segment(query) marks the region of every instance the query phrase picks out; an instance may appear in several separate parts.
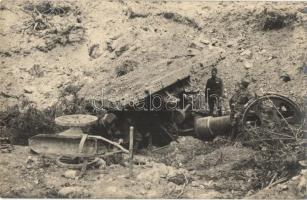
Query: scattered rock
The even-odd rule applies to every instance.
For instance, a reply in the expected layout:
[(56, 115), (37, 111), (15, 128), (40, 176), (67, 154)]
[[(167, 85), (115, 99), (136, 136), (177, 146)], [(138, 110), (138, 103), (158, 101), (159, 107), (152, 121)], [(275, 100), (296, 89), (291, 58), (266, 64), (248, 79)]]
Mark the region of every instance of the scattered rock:
[(60, 189), (58, 193), (60, 197), (65, 198), (85, 198), (90, 196), (88, 190), (82, 187), (76, 186), (72, 186), (68, 187), (65, 187), (61, 189)]
[(92, 76), (94, 73), (95, 72), (86, 70), (84, 71), (83, 72), (84, 76)]
[(115, 50), (112, 46), (112, 41), (107, 41), (106, 43), (107, 45), (106, 50), (110, 52), (110, 53), (114, 51)]
[(196, 49), (200, 51), (203, 49), (202, 47), (197, 44), (193, 42), (188, 45), (189, 49), (190, 48)]
[(246, 57), (244, 58), (251, 59), (252, 57), (252, 52), (251, 51), (247, 49), (248, 50), (244, 50), (240, 55)]
[(82, 42), (81, 41), (83, 40), (85, 33), (85, 31), (83, 27), (77, 26), (73, 26), (68, 29), (68, 37), (67, 35), (68, 43)]
[(289, 189), (287, 185), (281, 185), (280, 188), (281, 190), (285, 190)]
[(169, 60), (168, 62), (167, 60), (167, 65), (169, 65), (173, 63), (173, 60)]
[(252, 63), (246, 62), (244, 64), (245, 69), (247, 69), (247, 70), (253, 67)]
[(172, 182), (178, 185), (182, 185), (188, 181), (186, 177), (184, 176), (186, 175), (180, 174), (173, 176), (169, 178), (168, 177), (168, 181)]
[(209, 45), (210, 43), (210, 41), (205, 39), (201, 39), (200, 42), (206, 45)]
[(99, 58), (102, 54), (102, 52), (100, 48), (99, 44), (95, 44), (90, 47), (88, 53), (89, 51), (89, 56), (94, 59)]
[(121, 47), (120, 46), (119, 50), (115, 51), (115, 55), (118, 57), (119, 57), (125, 52), (128, 50), (129, 50), (129, 46), (127, 45), (125, 45)]
[(147, 168), (136, 176), (137, 179), (141, 181), (146, 181), (152, 183), (159, 183), (161, 179), (167, 179), (167, 177), (174, 176), (170, 174), (177, 174), (177, 170), (175, 168), (159, 163), (153, 163), (153, 167), (151, 168)]
[[(305, 174), (302, 172), (299, 177), (297, 186), (296, 190), (297, 188), (297, 192), (299, 192), (301, 194), (306, 194), (307, 188), (306, 176), (302, 174)], [(305, 173), (306, 175), (306, 171), (305, 169)]]
[(191, 184), (192, 187), (199, 187), (200, 183), (197, 181), (192, 181)]
[(282, 81), (287, 82), (291, 81), (290, 75), (286, 73), (284, 75), (283, 73), (280, 77)]
[(123, 76), (124, 75), (130, 72), (136, 70), (134, 69), (138, 68), (138, 63), (136, 61), (132, 60), (125, 60), (123, 63), (116, 67), (115, 72), (117, 77)]
[(100, 169), (106, 169), (107, 165), (106, 161), (100, 158), (99, 159), (96, 164), (96, 166)]
[(264, 49), (262, 49), (259, 53), (263, 55), (264, 55), (268, 52)]
[(75, 179), (77, 177), (78, 171), (74, 170), (68, 170), (64, 172), (64, 177), (72, 179)]
[(81, 23), (82, 21), (81, 17), (79, 17), (81, 16), (77, 17), (76, 21), (77, 19), (77, 23)]
[(28, 94), (32, 94), (34, 92), (30, 89), (24, 89), (24, 92)]
[(166, 19), (171, 20), (175, 22), (187, 25), (197, 29), (200, 30), (202, 29), (194, 19), (191, 19), (187, 17), (181, 15), (177, 13), (169, 12), (164, 12), (157, 15), (162, 16)]
[(43, 157), (33, 156), (28, 156), (28, 157), (26, 161), (26, 167), (27, 169), (34, 168), (40, 168), (49, 167), (50, 165), (50, 160), (47, 159)]
[(152, 185), (151, 183), (147, 182), (144, 183), (144, 187), (146, 190), (150, 190)]
[(30, 75), (32, 75), (34, 77), (39, 78), (44, 76), (44, 72), (39, 64), (34, 64), (32, 68), (28, 71)]
[(236, 44), (235, 43), (234, 41), (231, 41), (227, 42), (226, 46), (228, 47), (232, 47)]
[(129, 19), (140, 18), (145, 18), (149, 16), (149, 14), (145, 13), (137, 13), (130, 8), (129, 8), (125, 11), (125, 15), (128, 16)]
[(26, 161), (26, 164), (31, 165), (36, 163), (37, 165), (38, 161), (38, 158), (37, 157), (29, 156), (28, 157)]

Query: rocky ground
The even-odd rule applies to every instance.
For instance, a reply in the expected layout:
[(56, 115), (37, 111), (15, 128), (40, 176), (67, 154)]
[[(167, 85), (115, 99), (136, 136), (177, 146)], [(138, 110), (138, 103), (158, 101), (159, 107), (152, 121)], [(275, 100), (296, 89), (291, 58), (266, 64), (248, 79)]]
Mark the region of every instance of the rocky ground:
[[(168, 1), (128, 1), (114, 0), (94, 1), (90, 0), (45, 2), (30, 0), (14, 1), (4, 0), (0, 2), (0, 58), (1, 62), (0, 85), (1, 134), (7, 134), (6, 130), (14, 128), (19, 130), (25, 138), (38, 133), (54, 131), (53, 117), (72, 112), (69, 102), (88, 95), (94, 95), (97, 90), (117, 81), (118, 77), (133, 71), (149, 73), (158, 65), (182, 68), (186, 65), (191, 65), (192, 89), (199, 89), (202, 93), (212, 66), (217, 66), (220, 77), (224, 80), (227, 99), (231, 95), (236, 83), (243, 76), (249, 76), (252, 81), (250, 89), (259, 94), (270, 91), (286, 95), (299, 104), (303, 105), (307, 90), (302, 86), (306, 83), (307, 45), (306, 39), (307, 17), (307, 4), (303, 2), (236, 2)], [(262, 168), (254, 164), (241, 166), (257, 156), (257, 152), (238, 143), (218, 141), (211, 143), (206, 143), (187, 137), (188, 139), (181, 138), (181, 145), (171, 144), (166, 154), (157, 152), (138, 158), (146, 161), (135, 167), (135, 177), (127, 180), (128, 168), (118, 164), (113, 164), (103, 169), (88, 170), (81, 180), (70, 179), (64, 176), (66, 169), (57, 167), (52, 159), (44, 158), (30, 154), (26, 147), (17, 146), (9, 153), (2, 152), (0, 161), (1, 175), (1, 197), (66, 197), (169, 198), (302, 198), (304, 189), (304, 171), (299, 172), (285, 184), (278, 184), (265, 188), (271, 184), (259, 181)], [(281, 78), (282, 74), (291, 78), (288, 82)], [(98, 89), (90, 90), (95, 84)]]
[(124, 155), (121, 162), (104, 164), (86, 170), (82, 178), (77, 178), (81, 170), (76, 170), (59, 167), (52, 158), (39, 156), (31, 153), (27, 147), (15, 146), (14, 150), (9, 153), (1, 153), (0, 167), (1, 171), (0, 193), (2, 197), (43, 198), (47, 197), (52, 198), (67, 197), (74, 198), (203, 198), (207, 199), (218, 198), (303, 198), (306, 193), (306, 170), (302, 171), (288, 181), (280, 184), (272, 184), (260, 190), (262, 181), (257, 175), (259, 171), (255, 164), (248, 163), (256, 157), (256, 152), (237, 143), (232, 143), (221, 138), (211, 143), (203, 142), (191, 137), (182, 137), (179, 144), (175, 142), (168, 147), (157, 151), (142, 153), (135, 156), (134, 161), (133, 176), (129, 178), (128, 156)]
[[(35, 15), (34, 7), (40, 3), (33, 1), (1, 1), (1, 8), (1, 73), (1, 108), (16, 104), (22, 97), (34, 102), (39, 109), (44, 109), (55, 104), (62, 95), (69, 98), (67, 94), (63, 94), (63, 90), (70, 85), (82, 88), (97, 80), (102, 88), (117, 77), (117, 73), (123, 70), (127, 72), (140, 68), (145, 72), (154, 65), (174, 62), (178, 59), (190, 60), (190, 64), (194, 66), (193, 78), (195, 82), (193, 86), (202, 90), (210, 72), (204, 56), (208, 54), (219, 52), (223, 59), (213, 64), (219, 69), (220, 76), (225, 79), (228, 98), (231, 93), (236, 82), (247, 72), (253, 79), (252, 88), (259, 93), (261, 88), (265, 91), (274, 91), (300, 99), (304, 94), (304, 87), (296, 87), (303, 85), (303, 68), (306, 63), (306, 3), (271, 3), (257, 2), (253, 3), (201, 2), (168, 2), (158, 1), (154, 2), (122, 1), (64, 1), (58, 2), (51, 6), (42, 6), (41, 10), (46, 13), (43, 18)], [(284, 74), (289, 74), (291, 81), (285, 82), (279, 78)]]

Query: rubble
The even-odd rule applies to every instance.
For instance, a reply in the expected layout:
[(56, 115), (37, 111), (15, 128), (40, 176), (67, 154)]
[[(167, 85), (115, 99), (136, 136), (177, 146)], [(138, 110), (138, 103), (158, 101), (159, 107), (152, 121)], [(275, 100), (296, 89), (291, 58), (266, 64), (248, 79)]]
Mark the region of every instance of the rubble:
[(251, 50), (247, 49), (248, 50), (244, 50), (244, 51), (240, 53), (240, 55), (246, 57), (244, 58), (251, 59), (252, 58), (252, 54)]
[(74, 170), (67, 170), (66, 172), (65, 170), (64, 177), (68, 178), (73, 179), (77, 178), (78, 171)]
[(117, 77), (123, 76), (124, 75), (137, 69), (139, 64), (135, 61), (131, 60), (126, 60), (118, 66), (116, 67), (115, 72)]
[(89, 192), (88, 190), (82, 187), (76, 186), (68, 186), (70, 187), (65, 187), (60, 190), (59, 191), (58, 193), (60, 197), (65, 198), (73, 198), (90, 197)]
[(95, 59), (99, 58), (102, 54), (102, 53), (100, 49), (100, 45), (99, 44), (96, 44), (92, 45), (89, 49), (89, 56), (94, 59)]
[(286, 73), (284, 74), (283, 74), (279, 77), (285, 82), (291, 81), (290, 75)]

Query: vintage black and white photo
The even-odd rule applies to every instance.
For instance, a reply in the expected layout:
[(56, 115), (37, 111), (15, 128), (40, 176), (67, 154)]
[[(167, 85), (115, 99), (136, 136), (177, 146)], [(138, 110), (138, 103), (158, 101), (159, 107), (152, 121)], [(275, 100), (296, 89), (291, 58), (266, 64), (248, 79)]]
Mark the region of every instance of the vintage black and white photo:
[(41, 198), (162, 199), (304, 199), (307, 193), (306, 174), (306, 161), (307, 129), (306, 121), (307, 89), (307, 1), (225, 1), (179, 0), (0, 0), (0, 198)]

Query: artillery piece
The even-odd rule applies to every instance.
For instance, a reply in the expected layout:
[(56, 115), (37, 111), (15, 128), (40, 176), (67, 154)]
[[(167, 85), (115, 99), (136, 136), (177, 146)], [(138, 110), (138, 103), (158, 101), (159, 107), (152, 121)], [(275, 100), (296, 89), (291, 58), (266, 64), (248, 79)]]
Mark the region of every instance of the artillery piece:
[[(229, 116), (203, 118), (209, 115), (207, 112), (199, 113), (195, 116), (194, 107), (188, 104), (183, 103), (187, 91), (190, 87), (190, 76), (196, 61), (185, 57), (175, 58), (172, 62), (159, 63), (146, 69), (140, 67), (122, 76), (107, 80), (103, 77), (97, 77), (94, 81), (83, 86), (78, 93), (79, 98), (90, 104), (92, 114), (95, 115), (96, 111), (103, 110), (116, 116), (116, 125), (112, 124), (112, 127), (117, 126), (119, 132), (128, 134), (130, 132), (123, 125), (125, 121), (132, 121), (135, 128), (135, 132), (139, 132), (144, 136), (150, 133), (151, 137), (146, 143), (153, 142), (158, 146), (162, 146), (167, 144), (179, 135), (192, 135), (203, 139), (212, 138), (217, 135), (224, 135), (228, 133), (230, 128), (230, 123)], [(280, 123), (286, 122), (294, 125), (297, 120), (302, 118), (299, 106), (286, 97), (275, 94), (270, 95), (265, 95), (247, 105), (242, 121), (244, 128), (249, 128), (252, 126), (263, 126), (270, 121), (274, 120)], [(203, 68), (214, 66), (222, 59), (220, 52), (212, 52), (202, 55), (203, 64)], [(101, 118), (94, 124), (103, 128), (98, 131), (100, 135), (107, 137), (109, 133)], [(270, 109), (263, 107), (263, 109), (256, 109), (260, 106), (264, 106), (270, 101), (274, 102)], [(56, 136), (59, 137), (75, 137), (77, 142), (81, 140), (82, 136), (64, 135)], [(79, 129), (73, 128), (65, 132), (77, 132), (81, 133)], [(93, 138), (90, 134), (87, 138)]]
[[(287, 128), (291, 130), (296, 129), (300, 127), (303, 121), (303, 115), (299, 105), (298, 105), (290, 99), (284, 96), (277, 94), (271, 93), (267, 93), (250, 102), (246, 105), (241, 121), (242, 126), (245, 131), (249, 131), (252, 129), (264, 129), (273, 132), (271, 129), (278, 127), (281, 129), (283, 128)], [(195, 135), (200, 138), (205, 139), (211, 139), (218, 135), (227, 135), (231, 129), (230, 116), (224, 116), (220, 117), (212, 117), (196, 118), (194, 123)]]

